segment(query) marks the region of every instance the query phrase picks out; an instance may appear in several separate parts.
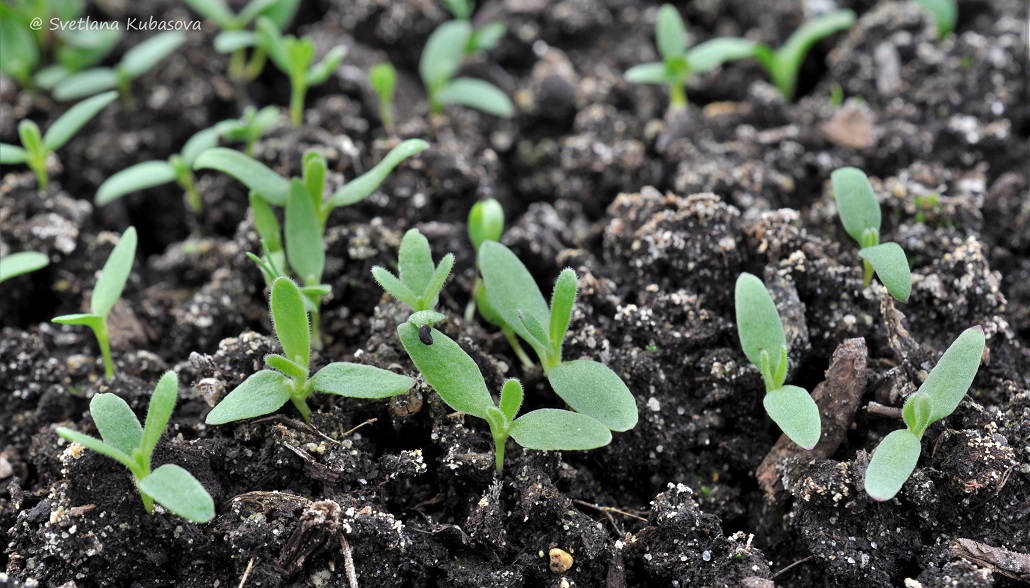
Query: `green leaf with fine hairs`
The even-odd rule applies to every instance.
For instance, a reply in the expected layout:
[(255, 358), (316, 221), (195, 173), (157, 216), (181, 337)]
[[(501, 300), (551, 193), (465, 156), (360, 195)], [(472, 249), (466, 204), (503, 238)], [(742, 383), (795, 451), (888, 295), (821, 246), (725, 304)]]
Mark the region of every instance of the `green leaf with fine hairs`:
[(675, 80), (675, 76), (671, 73), (664, 62), (652, 62), (633, 66), (624, 73), (624, 79), (629, 82), (639, 84), (655, 84), (660, 85), (670, 83)]
[(845, 167), (835, 170), (831, 175), (832, 188), (836, 199), (840, 218), (847, 232), (857, 241), (861, 243), (863, 233), (868, 229), (879, 230), (881, 223), (881, 214), (880, 207), (867, 176), (862, 170), (852, 167)]
[(802, 388), (788, 385), (767, 392), (763, 400), (763, 404), (768, 415), (778, 425), (785, 435), (797, 444), (805, 449), (810, 450), (818, 443), (821, 435), (821, 420), (818, 407), (808, 392)]
[(280, 373), (269, 370), (260, 370), (250, 376), (226, 396), (208, 415), (205, 423), (215, 425), (261, 416), (275, 412), (289, 401), (290, 397), (289, 379)]
[(839, 10), (812, 19), (799, 27), (774, 54), (775, 72), (771, 72), (774, 81), (787, 100), (793, 100), (798, 74), (806, 55), (814, 44), (824, 38), (851, 27), (855, 23), (856, 15), (852, 10)]
[(72, 100), (91, 96), (103, 92), (114, 89), (118, 86), (118, 76), (114, 69), (103, 67), (98, 67), (85, 70), (67, 77), (58, 84), (52, 93), (55, 99), (62, 101)]
[(309, 366), (310, 356), (310, 327), (302, 293), (295, 283), (287, 277), (280, 277), (271, 285), (270, 304), (274, 330), (286, 357), (301, 366)]
[(219, 53), (225, 54), (256, 46), (258, 43), (258, 35), (251, 31), (222, 31), (214, 38), (214, 48)]
[(317, 206), (321, 204), (324, 188), (327, 169), (327, 161), (322, 153), (316, 150), (312, 149), (305, 152), (302, 161), (302, 173), (304, 186), (312, 202)]
[(927, 393), (916, 393), (911, 395), (904, 405), (903, 410), (903, 418), (909, 430), (918, 437), (921, 438), (924, 433), (926, 428), (931, 424), (932, 410), (932, 401)]
[(508, 378), (504, 382), (501, 393), (499, 404), (499, 408), (508, 421), (513, 421), (517, 415), (522, 404), (524, 396), (524, 391), (520, 382), (516, 379), (512, 378)]
[(659, 9), (655, 27), (656, 43), (658, 49), (663, 58), (683, 56), (687, 49), (686, 27), (677, 9), (669, 4), (663, 4)]
[(160, 33), (133, 47), (126, 52), (118, 65), (118, 69), (134, 79), (144, 74), (180, 47), (186, 40), (186, 35), (180, 31), (168, 31)]
[(185, 3), (203, 18), (214, 22), (220, 28), (226, 28), (232, 25), (236, 18), (231, 10), (225, 0), (185, 0)]
[(162, 376), (155, 388), (150, 401), (144, 427), (140, 446), (145, 456), (149, 459), (161, 436), (171, 416), (177, 399), (178, 387), (178, 381), (175, 372), (169, 371)]
[(611, 432), (606, 426), (595, 419), (584, 414), (559, 409), (540, 409), (526, 413), (513, 422), (510, 431), (510, 436), (524, 448), (538, 450), (588, 450), (608, 445), (612, 438)]
[(487, 411), (495, 405), (481, 373), (473, 359), (455, 342), (438, 330), (432, 329), (433, 345), (426, 345), (420, 341), (417, 327), (408, 321), (398, 326), (398, 335), (409, 356), (430, 385), (451, 408), (487, 420)]
[(372, 366), (353, 363), (335, 362), (322, 368), (312, 378), (313, 388), (318, 391), (354, 398), (386, 398), (403, 394), (412, 388), (415, 382), (412, 378)]
[(330, 50), (322, 61), (314, 65), (307, 73), (307, 83), (312, 86), (321, 84), (327, 81), (332, 74), (338, 69), (346, 54), (346, 49), (342, 46), (337, 46)]
[(411, 291), (420, 296), (425, 293), (435, 270), (428, 239), (417, 230), (413, 228), (406, 232), (400, 245), (398, 258), (399, 278)]
[(107, 393), (94, 395), (90, 403), (90, 413), (99, 432), (104, 442), (125, 454), (131, 456), (135, 450), (140, 448), (143, 435), (143, 429), (138, 419), (126, 402), (115, 394)]
[(73, 106), (52, 123), (42, 138), (42, 143), (47, 150), (54, 151), (66, 144), (69, 139), (97, 114), (117, 98), (117, 92), (111, 91), (83, 101)]
[(904, 302), (908, 300), (911, 293), (912, 281), (908, 261), (904, 251), (897, 243), (883, 243), (875, 246), (863, 248), (859, 252), (860, 257), (869, 262), (877, 276), (893, 297), (900, 301)]
[(291, 267), (306, 285), (320, 284), (325, 265), (325, 253), (320, 224), (315, 206), (300, 180), (293, 179), (285, 213), (285, 238), (286, 254)]
[(551, 342), (555, 349), (555, 353), (560, 353), (562, 343), (568, 330), (577, 293), (577, 274), (570, 268), (566, 268), (560, 274), (556, 281), (551, 300), (549, 332)]
[(98, 206), (104, 206), (126, 195), (174, 181), (176, 177), (174, 168), (167, 161), (148, 161), (133, 165), (112, 175), (100, 185), (95, 197), (95, 201)]
[(549, 337), (542, 324), (531, 314), (526, 313), (519, 311), (518, 318), (533, 339), (531, 343), (535, 342), (538, 346), (549, 350), (553, 348)]
[(976, 376), (986, 344), (984, 331), (979, 325), (963, 331), (947, 350), (919, 388), (918, 393), (926, 393), (932, 402), (932, 410), (929, 423), (935, 422), (950, 415), (957, 407)]
[(181, 150), (180, 154), (182, 159), (191, 168), (197, 156), (204, 151), (218, 146), (219, 136), (219, 132), (217, 128), (213, 127), (212, 128), (204, 129), (191, 136), (186, 142)]
[(374, 65), (370, 68), (368, 73), (370, 85), (379, 97), (385, 102), (392, 103), (395, 91), (396, 83), (396, 70), (389, 62), (385, 62)]
[(249, 196), (250, 207), (253, 214), (255, 227), (261, 240), (266, 244), (270, 252), (277, 252), (282, 250), (281, 235), (281, 229), (278, 221), (274, 213), (266, 200), (252, 192)]
[(49, 259), (44, 253), (30, 251), (16, 253), (0, 258), (0, 283), (17, 276), (32, 272), (41, 269), (49, 264)]
[(470, 107), (498, 117), (509, 118), (514, 112), (514, 105), (508, 96), (499, 88), (493, 84), (479, 79), (462, 77), (453, 79), (441, 88), (436, 94), (436, 99), (443, 104), (450, 104)]
[(214, 504), (212, 498), (196, 478), (180, 466), (172, 464), (166, 464), (159, 467), (138, 483), (140, 491), (149, 496), (156, 502), (174, 514), (196, 523), (206, 523), (214, 517)]
[(562, 363), (551, 369), (547, 377), (556, 393), (575, 411), (594, 418), (613, 431), (626, 431), (634, 427), (638, 420), (638, 411), (633, 395), (621, 378), (610, 367), (595, 361), (583, 360)]
[[(541, 325), (550, 324), (550, 312), (548, 305), (534, 279), (528, 270), (513, 252), (499, 242), (487, 241), (482, 244), (479, 251), (479, 263), (488, 297), (491, 305), (517, 334), (533, 346), (533, 338), (519, 316), (519, 310), (526, 316), (531, 316)], [(540, 356), (547, 350), (536, 349)]]
[(89, 326), (95, 330), (104, 322), (104, 318), (93, 314), (70, 314), (52, 318), (51, 322), (60, 324)]
[(269, 354), (264, 357), (264, 361), (267, 366), (282, 373), (290, 378), (301, 382), (307, 380), (309, 373), (309, 367), (300, 365), (281, 355), (275, 354)]
[(408, 317), (407, 322), (408, 322), (417, 328), (427, 325), (431, 326), (439, 322), (442, 322), (446, 317), (441, 313), (430, 310), (423, 311), (418, 311), (413, 313)]
[(439, 86), (456, 75), (465, 56), (465, 49), (472, 34), (472, 25), (464, 19), (445, 22), (435, 29), (427, 41), (420, 58), (419, 65), (420, 76), (427, 89), (432, 89)]
[(212, 169), (225, 173), (237, 179), (269, 203), (284, 207), (290, 190), (290, 182), (263, 164), (237, 151), (227, 148), (217, 147), (201, 152), (193, 163), (194, 170)]
[(713, 70), (727, 62), (749, 58), (754, 55), (755, 42), (741, 38), (716, 38), (697, 45), (690, 49), (687, 57), (691, 73), (699, 74)]
[(28, 158), (28, 152), (21, 147), (5, 143), (0, 143), (0, 164), (15, 164), (24, 163)]
[(453, 254), (447, 253), (440, 261), (435, 270), (424, 294), (422, 307), (414, 310), (428, 310), (434, 308), (438, 302), (440, 293), (453, 267), (455, 258)]
[(334, 192), (328, 203), (332, 208), (354, 204), (363, 200), (379, 187), (393, 169), (406, 159), (427, 149), (430, 144), (420, 139), (407, 139), (392, 149), (380, 162), (367, 172), (349, 182)]
[(773, 301), (763, 282), (757, 277), (748, 273), (742, 273), (737, 279), (735, 289), (735, 307), (737, 327), (742, 349), (752, 364), (761, 369), (761, 353), (764, 349), (769, 354), (771, 373), (778, 373), (782, 357), (780, 349), (786, 346), (786, 340), (779, 314)]
[(406, 285), (390, 272), (381, 266), (373, 266), (372, 271), (373, 277), (380, 286), (393, 297), (412, 308), (416, 307), (418, 300), (418, 296)]
[(65, 427), (58, 427), (57, 432), (60, 436), (68, 440), (79, 444), (91, 450), (113, 459), (121, 463), (127, 467), (131, 467), (134, 465), (130, 456), (122, 452), (116, 448), (100, 440)]
[(865, 489), (871, 498), (878, 501), (887, 501), (895, 496), (915, 469), (921, 452), (920, 439), (910, 431), (903, 429), (894, 431), (884, 438), (874, 452), (865, 474)]
[(490, 198), (472, 205), (467, 222), (469, 237), (475, 251), (479, 250), (480, 245), (485, 241), (499, 241), (503, 232), (505, 219), (502, 206), (496, 199)]
[(137, 234), (134, 227), (129, 227), (123, 234), (107, 260), (93, 290), (91, 301), (91, 313), (105, 318), (121, 295), (132, 270), (137, 244)]
[(943, 39), (954, 29), (957, 22), (958, 9), (956, 0), (915, 0), (916, 3), (926, 10), (937, 27), (939, 39)]

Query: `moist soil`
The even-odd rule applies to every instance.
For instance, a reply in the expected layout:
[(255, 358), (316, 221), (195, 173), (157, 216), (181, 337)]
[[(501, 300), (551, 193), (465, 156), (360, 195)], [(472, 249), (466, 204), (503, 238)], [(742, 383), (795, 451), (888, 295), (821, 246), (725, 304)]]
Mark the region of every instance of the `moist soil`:
[[(786, 103), (753, 62), (739, 62), (691, 79), (686, 110), (667, 115), (663, 88), (627, 84), (621, 72), (657, 57), (652, 35), (658, 4), (623, 0), (489, 1), (478, 7), (477, 23), (501, 18), (509, 31), (490, 56), (467, 63), (465, 73), (492, 81), (512, 96), (518, 113), (507, 121), (459, 107), (431, 117), (416, 73), (421, 46), (447, 14), (439, 3), (420, 0), (305, 2), (291, 32), (312, 35), (321, 52), (342, 43), (350, 54), (330, 81), (311, 90), (302, 127), (275, 126), (256, 146), (255, 157), (284, 175), (299, 175), (303, 151), (317, 148), (328, 159), (330, 190), (370, 168), (401, 138), (424, 137), (432, 147), (401, 166), (366, 202), (335, 212), (327, 226), (323, 348), (312, 362), (357, 361), (417, 376), (394, 332), (408, 311), (374, 284), (369, 269), (394, 264), (400, 239), (413, 226), (427, 235), (435, 257), (455, 253), (455, 271), (441, 297), (442, 329), (474, 357), (494, 392), (508, 376), (522, 379), (529, 408), (557, 405), (539, 368), (523, 368), (500, 333), (485, 322), (461, 318), (476, 275), (464, 219), (475, 201), (495, 196), (508, 214), (503, 242), (520, 256), (546, 293), (562, 267), (576, 269), (580, 290), (563, 356), (603, 361), (623, 378), (638, 400), (639, 424), (591, 452), (537, 452), (510, 445), (504, 474), (496, 475), (487, 425), (449, 410), (421, 378), (409, 394), (387, 401), (314, 396), (310, 426), (290, 406), (269, 417), (217, 427), (203, 424), (210, 407), (276, 352), (261, 273), (245, 255), (260, 249), (242, 184), (214, 172), (197, 174), (205, 212), (193, 217), (174, 183), (96, 209), (91, 199), (101, 181), (129, 165), (174, 154), (192, 133), (239, 114), (243, 104), (286, 104), (289, 89), (272, 68), (243, 89), (226, 79), (227, 59), (212, 51), (213, 24), (133, 86), (137, 108), (112, 103), (52, 160), (52, 187), (40, 195), (28, 171), (5, 167), (0, 199), (0, 254), (33, 249), (49, 255), (49, 267), (4, 283), (0, 319), (0, 584), (15, 586), (481, 587), (784, 586), (1021, 586), (1030, 581), (1030, 106), (1027, 88), (1027, 5), (1021, 0), (959, 1), (958, 29), (942, 41), (915, 3), (842, 0), (859, 14), (855, 28), (817, 43), (802, 68), (798, 100)], [(58, 437), (58, 425), (96, 435), (87, 405), (95, 393), (115, 392), (143, 416), (155, 383), (170, 368), (179, 374), (179, 402), (154, 461), (186, 466), (214, 497), (217, 515), (208, 525), (192, 524), (160, 509), (148, 516), (125, 468)], [(866, 409), (871, 402), (899, 408), (960, 331), (981, 324), (990, 350), (958, 411), (928, 429), (917, 469), (895, 499), (876, 503), (861, 490), (870, 452), (901, 421)], [(824, 438), (812, 453), (789, 445), (762, 410), (763, 384), (738, 347), (731, 285), (743, 270), (764, 278), (783, 317), (791, 349), (791, 383), (813, 390), (823, 412)], [(827, 178), (845, 164), (867, 171), (884, 212), (883, 238), (903, 245), (913, 269), (913, 296), (898, 304), (876, 283), (864, 288), (858, 252), (839, 224)], [(681, 5), (694, 44), (716, 36), (742, 36), (778, 45), (809, 16), (816, 3), (732, 1)], [(142, 235), (133, 273), (110, 321), (118, 375), (105, 381), (93, 334), (48, 319), (85, 310), (95, 277), (121, 232), (132, 223)], [(17, 121), (31, 117), (44, 127), (68, 107), (0, 79), (0, 141), (17, 142)], [(387, 58), (399, 68), (396, 135), (385, 132), (364, 71)], [(94, 18), (196, 19), (178, 2), (113, 2), (89, 9)], [(127, 34), (111, 62), (147, 33)]]

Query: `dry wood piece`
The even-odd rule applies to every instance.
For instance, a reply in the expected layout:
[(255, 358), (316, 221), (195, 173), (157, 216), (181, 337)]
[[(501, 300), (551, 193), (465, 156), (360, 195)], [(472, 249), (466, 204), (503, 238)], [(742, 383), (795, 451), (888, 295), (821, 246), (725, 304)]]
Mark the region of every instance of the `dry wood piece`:
[(965, 538), (958, 538), (949, 550), (954, 554), (977, 565), (988, 568), (992, 571), (1017, 580), (1030, 581), (1030, 554), (1015, 552), (1002, 548), (994, 547)]
[(757, 469), (756, 474), (768, 500), (773, 503), (781, 503), (788, 497), (787, 488), (790, 481), (798, 478), (806, 464), (813, 459), (824, 459), (832, 455), (845, 438), (866, 386), (866, 366), (867, 350), (864, 338), (848, 339), (835, 350), (829, 368), (825, 373), (825, 380), (816, 387), (812, 395), (820, 411), (822, 422), (822, 437), (813, 450), (807, 452), (782, 434)]

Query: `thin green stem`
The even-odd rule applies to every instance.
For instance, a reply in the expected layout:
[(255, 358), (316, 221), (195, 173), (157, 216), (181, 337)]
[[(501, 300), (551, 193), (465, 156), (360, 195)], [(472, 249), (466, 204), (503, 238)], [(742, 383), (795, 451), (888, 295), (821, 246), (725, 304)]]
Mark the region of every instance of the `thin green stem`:
[(322, 350), (323, 345), (320, 334), (320, 312), (317, 303), (315, 309), (310, 313), (311, 321), (311, 340), (312, 348), (316, 350)]
[(42, 158), (31, 158), (26, 162), (29, 168), (33, 171), (37, 178), (39, 192), (42, 194), (46, 193), (48, 188), (48, 174), (46, 164), (46, 155), (44, 154)]
[(260, 48), (255, 48), (252, 54), (250, 61), (247, 66), (244, 76), (246, 81), (254, 80), (263, 71), (266, 61), (266, 53)]
[(471, 322), (475, 317), (476, 307), (477, 309), (476, 298), (477, 294), (483, 286), (482, 278), (477, 274), (471, 293), (470, 299), (466, 308), (464, 316), (466, 322)]
[(503, 469), (505, 454), (506, 443), (508, 435), (504, 434), (499, 435), (495, 434), (494, 436), (495, 450), (495, 462), (497, 473), (502, 473)]
[(245, 70), (246, 62), (245, 49), (241, 48), (234, 51), (231, 55), (228, 72), (230, 79), (236, 82), (245, 81), (246, 74)]
[(303, 122), (304, 103), (307, 89), (307, 85), (305, 81), (295, 76), (292, 81), (290, 110), (291, 114), (291, 121), (294, 127), (299, 127)]
[(306, 397), (291, 395), (291, 401), (293, 404), (301, 414), (305, 422), (310, 424), (310, 415), (311, 411), (306, 401)]
[(100, 322), (94, 327), (94, 332), (100, 348), (103, 360), (105, 372), (105, 379), (112, 380), (115, 371), (111, 353), (110, 343), (106, 316), (104, 316)]
[(524, 368), (531, 368), (535, 365), (531, 358), (525, 352), (513, 330), (508, 327), (502, 327), (502, 332), (512, 348), (514, 352), (522, 364)]
[(685, 109), (688, 103), (685, 88), (685, 83), (677, 81), (669, 84), (669, 110), (678, 110)]
[(867, 260), (863, 260), (864, 276), (863, 287), (866, 287), (870, 285), (874, 272), (872, 265)]
[(199, 216), (203, 213), (203, 202), (196, 188), (192, 172), (188, 171), (176, 181), (183, 189), (187, 198), (187, 201), (194, 215)]

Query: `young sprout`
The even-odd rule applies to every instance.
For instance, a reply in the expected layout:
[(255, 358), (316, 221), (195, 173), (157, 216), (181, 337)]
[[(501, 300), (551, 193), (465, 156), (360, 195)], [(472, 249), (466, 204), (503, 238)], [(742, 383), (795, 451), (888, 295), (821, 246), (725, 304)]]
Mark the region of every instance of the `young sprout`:
[[(474, 204), (470, 211), (467, 222), (467, 228), (470, 240), (476, 253), (477, 265), (477, 272), (471, 296), (465, 312), (465, 320), (471, 322), (474, 317), (478, 298), (485, 295), (482, 279), (478, 270), (479, 249), (484, 241), (499, 241), (504, 230), (504, 210), (496, 199), (490, 198)], [(506, 335), (510, 342), (514, 341), (513, 347), (520, 359), (525, 358), (525, 364), (531, 364), (510, 330)], [(485, 316), (490, 323), (498, 324)]]
[(865, 173), (854, 167), (836, 169), (831, 175), (831, 181), (840, 217), (845, 229), (860, 245), (859, 255), (863, 258), (864, 272), (864, 286), (869, 286), (874, 272), (892, 296), (900, 301), (907, 301), (911, 292), (911, 275), (905, 252), (897, 243), (880, 243), (881, 211), (872, 188)]
[[(255, 32), (245, 30), (248, 25), (258, 17), (268, 18), (279, 30), (285, 29), (293, 19), (299, 4), (299, 0), (251, 0), (235, 15), (225, 0), (186, 0), (187, 4), (205, 18), (215, 23), (221, 30), (214, 40), (215, 49), (220, 53), (230, 54), (229, 75), (233, 81), (247, 81), (256, 78), (264, 68), (266, 56), (265, 51), (258, 45), (258, 38)], [(251, 57), (248, 63), (246, 53), (247, 49), (252, 49)]]
[(59, 82), (52, 93), (57, 100), (71, 100), (91, 96), (98, 93), (114, 89), (118, 90), (127, 106), (133, 104), (130, 89), (131, 82), (149, 71), (161, 61), (180, 47), (187, 39), (182, 31), (168, 31), (159, 34), (126, 51), (119, 63), (113, 68), (99, 67), (88, 69), (67, 77)]
[(223, 424), (273, 413), (289, 401), (297, 408), (306, 422), (310, 422), (310, 410), (306, 399), (315, 391), (355, 398), (385, 398), (405, 393), (415, 384), (413, 379), (371, 366), (335, 361), (310, 376), (310, 355), (311, 351), (308, 316), (303, 295), (295, 283), (288, 278), (278, 278), (271, 286), (270, 306), (274, 329), (284, 354), (269, 354), (263, 359), (270, 369), (263, 369), (250, 376), (226, 396), (208, 415), (205, 421), (209, 424)]
[(46, 133), (41, 135), (39, 127), (32, 120), (22, 120), (18, 128), (22, 147), (0, 142), (0, 164), (26, 164), (36, 175), (40, 192), (46, 192), (48, 184), (47, 160), (50, 154), (64, 145), (88, 122), (117, 97), (116, 92), (109, 92), (80, 102), (72, 107), (51, 124)]
[(302, 124), (305, 97), (309, 87), (324, 84), (339, 66), (347, 52), (343, 46), (338, 46), (329, 51), (322, 61), (315, 63), (315, 44), (309, 37), (298, 38), (291, 35), (283, 36), (277, 26), (267, 18), (259, 17), (257, 23), (259, 45), (268, 55), (276, 66), (290, 78), (291, 86), (290, 117), (295, 128)]
[(939, 39), (943, 39), (954, 30), (957, 20), (958, 12), (956, 0), (914, 0), (916, 4), (922, 7), (929, 14), (937, 29)]
[(449, 253), (441, 259), (439, 265), (434, 266), (428, 240), (416, 229), (410, 229), (403, 238), (399, 249), (398, 266), (399, 271), (397, 276), (381, 266), (372, 267), (372, 274), (379, 285), (394, 297), (410, 307), (415, 312), (435, 309), (441, 290), (454, 264), (454, 255)]
[(765, 44), (760, 44), (755, 47), (755, 56), (766, 70), (774, 83), (786, 100), (793, 100), (796, 90), (798, 74), (806, 55), (813, 45), (824, 38), (852, 27), (856, 19), (855, 13), (850, 10), (840, 10), (814, 18), (807, 22), (794, 32), (782, 46), (776, 50)]
[(187, 200), (194, 214), (199, 215), (203, 210), (203, 204), (195, 185), (192, 165), (199, 154), (218, 145), (219, 131), (217, 126), (197, 132), (185, 143), (180, 154), (173, 155), (166, 161), (155, 160), (139, 163), (114, 174), (101, 184), (95, 196), (95, 201), (98, 206), (104, 206), (126, 195), (174, 181), (184, 190)]
[(419, 62), (419, 73), (427, 92), (432, 114), (441, 114), (445, 105), (452, 104), (471, 107), (499, 117), (510, 117), (514, 111), (514, 106), (503, 90), (485, 80), (463, 77), (455, 78), (464, 60), (472, 54), (492, 48), (505, 32), (504, 24), (495, 23), (475, 32), (469, 20), (453, 20), (441, 24), (429, 37)]
[(865, 475), (865, 490), (874, 500), (883, 501), (893, 498), (913, 472), (921, 452), (921, 439), (929, 425), (950, 415), (955, 410), (970, 386), (978, 370), (985, 347), (985, 333), (979, 325), (966, 330), (953, 342), (916, 392), (907, 399), (901, 412), (907, 428), (890, 433), (883, 439), (874, 452)]
[(659, 10), (655, 26), (656, 44), (663, 61), (636, 65), (625, 72), (624, 78), (631, 83), (669, 85), (669, 110), (677, 110), (685, 108), (687, 104), (685, 86), (690, 75), (703, 73), (713, 70), (727, 62), (752, 57), (756, 43), (746, 39), (736, 38), (719, 38), (710, 40), (688, 49), (686, 27), (676, 8), (669, 4), (664, 4)]
[(242, 118), (235, 120), (228, 120), (218, 123), (215, 127), (220, 137), (230, 142), (245, 142), (244, 153), (248, 156), (253, 156), (253, 151), (256, 144), (272, 127), (278, 120), (280, 116), (280, 108), (273, 106), (266, 106), (260, 110), (248, 105), (244, 110)]
[(80, 314), (64, 315), (53, 318), (52, 323), (89, 326), (93, 331), (100, 347), (105, 369), (105, 378), (110, 379), (114, 376), (114, 366), (111, 355), (107, 321), (108, 315), (121, 295), (132, 269), (137, 243), (137, 235), (134, 227), (129, 227), (123, 234), (107, 260), (92, 292), (89, 314)]
[(165, 464), (151, 471), (152, 454), (172, 413), (177, 399), (178, 385), (176, 374), (170, 370), (164, 374), (155, 388), (148, 409), (145, 424), (141, 426), (138, 419), (126, 402), (116, 395), (108, 393), (95, 395), (90, 402), (90, 413), (102, 439), (98, 439), (64, 427), (59, 427), (56, 432), (64, 438), (115, 460), (127, 467), (133, 475), (146, 511), (153, 515), (155, 502), (174, 514), (195, 523), (206, 523), (214, 517), (214, 504), (212, 498), (196, 478), (182, 467), (172, 464)]
[(819, 409), (807, 391), (800, 387), (784, 384), (788, 370), (788, 349), (780, 317), (774, 302), (762, 281), (752, 274), (742, 273), (737, 280), (735, 288), (735, 308), (738, 333), (743, 351), (752, 364), (759, 369), (766, 386), (766, 392), (763, 402), (766, 412), (787, 437), (805, 449), (811, 450), (819, 441), (821, 434), (821, 423)]
[(538, 409), (517, 417), (524, 395), (522, 385), (515, 379), (506, 379), (501, 391), (499, 404), (495, 402), (476, 363), (458, 344), (442, 333), (431, 328), (432, 324), (443, 319), (443, 315), (432, 311), (414, 313), (408, 321), (398, 326), (398, 335), (409, 356), (430, 385), (452, 409), (486, 420), (490, 428), (495, 447), (495, 462), (498, 473), (503, 470), (506, 443), (509, 437), (524, 448), (538, 450), (588, 450), (608, 445), (612, 438), (609, 428), (591, 416), (561, 409)]
[(0, 258), (0, 283), (12, 278), (41, 269), (49, 264), (49, 259), (45, 254), (32, 251), (25, 251), (16, 253)]
[(516, 333), (533, 348), (554, 391), (575, 411), (591, 416), (613, 431), (625, 431), (634, 427), (638, 419), (637, 407), (632, 394), (617, 373), (603, 364), (588, 360), (562, 361), (562, 344), (568, 331), (577, 292), (577, 276), (572, 269), (566, 268), (559, 274), (549, 307), (529, 271), (508, 247), (494, 241), (484, 241), (479, 247), (479, 258), (486, 294), (480, 301), (480, 311), (484, 312), (483, 300), (487, 301), (486, 312)]
[(368, 74), (370, 85), (379, 98), (379, 114), (384, 128), (392, 135), (394, 122), (393, 113), (393, 102), (396, 84), (396, 70), (388, 61), (371, 66)]

